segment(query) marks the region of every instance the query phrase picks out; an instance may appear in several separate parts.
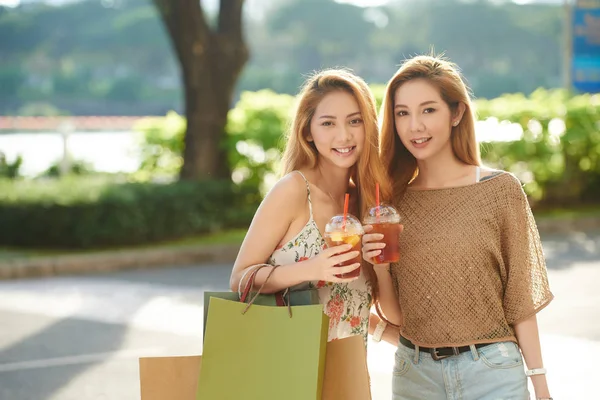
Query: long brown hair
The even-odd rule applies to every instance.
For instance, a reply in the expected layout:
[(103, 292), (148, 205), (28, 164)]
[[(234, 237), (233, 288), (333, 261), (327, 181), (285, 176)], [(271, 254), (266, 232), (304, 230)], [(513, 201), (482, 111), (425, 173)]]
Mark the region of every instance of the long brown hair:
[(394, 98), (397, 90), (402, 84), (415, 79), (423, 79), (437, 88), (441, 96), (452, 112), (456, 111), (459, 104), (464, 104), (465, 112), (458, 125), (452, 128), (451, 141), (451, 147), (456, 157), (465, 164), (474, 165), (481, 165), (479, 150), (475, 135), (475, 120), (473, 115), (469, 89), (462, 79), (457, 66), (453, 63), (439, 56), (417, 56), (404, 62), (388, 83), (385, 92), (381, 110), (380, 157), (393, 186), (393, 197), (395, 201), (399, 201), (411, 180), (418, 174), (417, 162), (414, 156), (408, 151), (399, 138), (396, 130), (394, 114)]
[(291, 126), (287, 135), (287, 141), (282, 160), (282, 171), (283, 175), (302, 168), (315, 168), (318, 161), (318, 152), (313, 143), (309, 142), (306, 137), (310, 135), (310, 125), (316, 109), (321, 100), (328, 94), (335, 91), (344, 91), (352, 95), (358, 103), (365, 130), (365, 145), (357, 163), (351, 174), (351, 180), (356, 186), (358, 194), (358, 217), (362, 219), (367, 209), (375, 204), (375, 182), (380, 184), (380, 197), (386, 200), (390, 198), (391, 187), (379, 158), (379, 140), (376, 105), (373, 94), (364, 80), (345, 69), (328, 69), (315, 74), (306, 80), (298, 96), (297, 104)]
[[(283, 175), (302, 168), (313, 168), (317, 166), (319, 153), (313, 143), (309, 142), (306, 137), (310, 135), (310, 125), (316, 109), (321, 100), (328, 94), (337, 91), (344, 91), (352, 95), (357, 101), (365, 129), (365, 145), (357, 163), (351, 172), (351, 180), (356, 186), (358, 195), (357, 204), (358, 216), (361, 221), (368, 208), (374, 206), (376, 201), (375, 184), (379, 183), (381, 201), (391, 201), (391, 183), (387, 177), (379, 156), (379, 133), (377, 119), (376, 102), (370, 89), (363, 79), (345, 69), (328, 69), (314, 74), (305, 81), (298, 96), (297, 104), (292, 122), (286, 138), (287, 140), (282, 160), (282, 171)], [(362, 262), (362, 266), (372, 286), (373, 298), (377, 298), (378, 291), (377, 278), (370, 263)]]

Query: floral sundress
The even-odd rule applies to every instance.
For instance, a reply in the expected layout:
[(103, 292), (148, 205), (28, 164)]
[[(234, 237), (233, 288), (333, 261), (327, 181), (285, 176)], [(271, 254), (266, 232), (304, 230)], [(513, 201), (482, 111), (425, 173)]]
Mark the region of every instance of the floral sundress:
[[(293, 287), (289, 290), (317, 289), (320, 303), (324, 305), (324, 312), (330, 317), (329, 326), (328, 341), (344, 338), (355, 335), (362, 335), (366, 345), (367, 340), (369, 316), (372, 299), (370, 282), (368, 282), (362, 269), (359, 278), (349, 283), (333, 283), (321, 281), (310, 281)], [(326, 244), (313, 217), (309, 183), (300, 171), (295, 171), (302, 176), (306, 184), (310, 217), (308, 222), (296, 236), (282, 246), (278, 247), (269, 258), (268, 263), (272, 265), (286, 265), (304, 261), (315, 256), (326, 248)]]

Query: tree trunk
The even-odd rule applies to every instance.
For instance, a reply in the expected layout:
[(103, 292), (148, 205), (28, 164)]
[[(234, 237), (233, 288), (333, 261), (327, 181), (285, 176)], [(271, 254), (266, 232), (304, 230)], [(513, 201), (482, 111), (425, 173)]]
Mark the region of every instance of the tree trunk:
[(228, 114), (236, 82), (249, 56), (242, 34), (242, 11), (244, 0), (221, 0), (218, 24), (216, 30), (211, 30), (207, 23), (199, 0), (154, 0), (169, 34), (180, 63), (184, 88), (187, 125), (183, 158), (184, 162), (180, 174), (180, 179), (197, 180), (204, 178), (223, 179), (230, 179), (230, 173), (226, 151), (222, 146)]

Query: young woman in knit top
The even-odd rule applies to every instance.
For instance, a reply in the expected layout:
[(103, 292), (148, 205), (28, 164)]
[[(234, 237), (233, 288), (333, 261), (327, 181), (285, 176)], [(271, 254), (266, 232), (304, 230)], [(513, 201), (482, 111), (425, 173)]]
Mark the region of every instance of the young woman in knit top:
[[(359, 267), (359, 263), (343, 267), (336, 267), (340, 262), (350, 260), (360, 255), (357, 251), (348, 252), (352, 245), (344, 245), (327, 248), (322, 233), (330, 217), (343, 212), (345, 194), (350, 193), (351, 213), (360, 218), (365, 209), (375, 203), (374, 182), (386, 181), (385, 174), (378, 153), (378, 132), (376, 108), (374, 98), (367, 84), (360, 78), (346, 70), (326, 70), (311, 77), (306, 81), (298, 97), (298, 103), (287, 140), (282, 162), (284, 175), (266, 196), (256, 213), (241, 247), (233, 268), (230, 281), (231, 289), (237, 291), (255, 265), (266, 263), (276, 267), (263, 289), (263, 293), (273, 293), (289, 288), (293, 290), (316, 289), (325, 312), (330, 318), (328, 340), (339, 339), (354, 335), (362, 335), (366, 342), (372, 297), (371, 284), (372, 269), (370, 265), (362, 269), (359, 278), (339, 278), (335, 275), (351, 272)], [(261, 287), (274, 267), (264, 267), (256, 273), (255, 288)], [(389, 195), (391, 191), (390, 186), (383, 186), (383, 191)]]
[[(394, 190), (393, 198), (403, 219), (404, 231), (400, 238), (401, 260), (394, 264), (374, 265), (379, 287), (379, 305), (387, 323), (382, 321), (376, 330), (390, 340), (399, 341), (393, 377), (393, 399), (462, 399), (466, 400), (529, 399), (527, 376), (531, 378), (537, 399), (549, 399), (550, 395), (543, 368), (536, 314), (552, 300), (539, 235), (526, 197), (518, 180), (510, 173), (482, 168), (475, 136), (474, 122), (468, 90), (454, 65), (440, 58), (419, 56), (405, 62), (388, 83), (382, 109), (381, 156)], [(380, 234), (366, 234), (363, 238), (363, 258), (371, 262), (383, 246)], [(523, 356), (528, 369), (524, 369)]]

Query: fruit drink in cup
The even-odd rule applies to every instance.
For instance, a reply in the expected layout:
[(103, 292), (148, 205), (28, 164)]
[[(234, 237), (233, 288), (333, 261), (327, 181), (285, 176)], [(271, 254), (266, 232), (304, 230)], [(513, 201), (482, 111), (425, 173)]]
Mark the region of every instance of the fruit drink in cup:
[[(325, 228), (325, 240), (328, 247), (332, 247), (345, 244), (351, 244), (352, 248), (348, 251), (358, 251), (359, 253), (355, 258), (341, 263), (335, 266), (340, 267), (350, 265), (356, 263), (360, 263), (362, 258), (360, 253), (362, 246), (362, 238), (364, 230), (359, 220), (351, 214), (346, 214), (345, 219), (343, 214), (333, 216)], [(348, 273), (336, 275), (339, 278), (347, 278), (358, 277), (360, 274), (360, 266), (358, 268)]]

